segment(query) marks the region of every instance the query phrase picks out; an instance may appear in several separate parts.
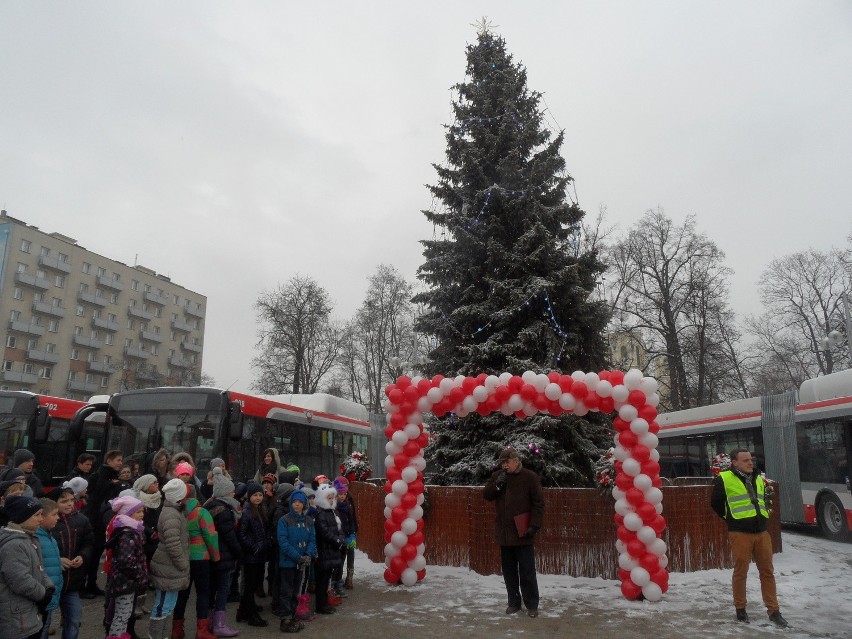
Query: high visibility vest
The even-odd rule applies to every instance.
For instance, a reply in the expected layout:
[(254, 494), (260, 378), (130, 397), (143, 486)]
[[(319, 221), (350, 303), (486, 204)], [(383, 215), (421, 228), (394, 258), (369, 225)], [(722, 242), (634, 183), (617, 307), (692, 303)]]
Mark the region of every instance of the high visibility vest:
[(724, 485), (727, 502), (727, 509), (733, 519), (744, 519), (756, 517), (759, 509), (761, 515), (768, 520), (769, 516), (765, 503), (765, 484), (763, 478), (758, 475), (756, 481), (757, 508), (749, 496), (748, 490), (741, 479), (733, 472), (729, 470), (719, 473)]

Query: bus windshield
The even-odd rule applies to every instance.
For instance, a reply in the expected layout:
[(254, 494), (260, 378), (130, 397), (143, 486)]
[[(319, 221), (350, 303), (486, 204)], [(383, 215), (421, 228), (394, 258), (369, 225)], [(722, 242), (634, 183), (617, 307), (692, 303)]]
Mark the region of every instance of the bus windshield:
[(30, 415), (13, 415), (3, 414), (0, 418), (0, 465), (8, 465), (12, 463), (12, 458), (15, 450), (28, 446), (27, 434), (30, 421), (33, 417)]

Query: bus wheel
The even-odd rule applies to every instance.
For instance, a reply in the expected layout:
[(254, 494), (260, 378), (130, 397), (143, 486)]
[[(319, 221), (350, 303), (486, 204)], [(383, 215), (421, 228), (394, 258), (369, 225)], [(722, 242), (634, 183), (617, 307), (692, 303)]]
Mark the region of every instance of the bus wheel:
[(818, 524), (824, 535), (831, 540), (840, 541), (845, 541), (848, 535), (848, 530), (845, 511), (839, 499), (833, 493), (825, 493), (819, 501), (818, 512)]

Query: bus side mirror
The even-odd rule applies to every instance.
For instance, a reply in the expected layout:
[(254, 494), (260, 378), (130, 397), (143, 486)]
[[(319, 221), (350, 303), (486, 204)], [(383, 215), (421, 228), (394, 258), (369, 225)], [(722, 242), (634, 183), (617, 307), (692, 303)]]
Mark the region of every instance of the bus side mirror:
[(51, 421), (47, 407), (43, 406), (38, 406), (35, 422), (34, 437), (35, 443), (40, 444), (45, 444), (48, 440)]
[(235, 441), (242, 439), (243, 425), (241, 408), (238, 402), (229, 402), (228, 425), (228, 435), (230, 440)]

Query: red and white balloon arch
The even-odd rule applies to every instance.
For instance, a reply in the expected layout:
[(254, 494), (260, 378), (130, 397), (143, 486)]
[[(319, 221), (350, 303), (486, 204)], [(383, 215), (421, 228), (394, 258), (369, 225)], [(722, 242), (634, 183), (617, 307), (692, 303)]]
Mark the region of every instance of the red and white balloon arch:
[(666, 526), (663, 513), (657, 431), (658, 381), (633, 368), (626, 373), (614, 371), (537, 374), (529, 370), (520, 376), (510, 374), (446, 377), (438, 375), (430, 379), (403, 376), (385, 388), (387, 420), (386, 435), (385, 532), (386, 582), (412, 586), (426, 576), (425, 541), (423, 530), (424, 471), (426, 464), (421, 450), (429, 443), (423, 424), (423, 414), (429, 411), (439, 417), (451, 412), (460, 417), (476, 412), (483, 416), (496, 412), (521, 418), (538, 414), (583, 416), (590, 412), (618, 413), (613, 422), (615, 430), (614, 451), (616, 476), (613, 491), (617, 529), (618, 571), (622, 593), (628, 599), (660, 600), (668, 588), (666, 544), (661, 535)]

